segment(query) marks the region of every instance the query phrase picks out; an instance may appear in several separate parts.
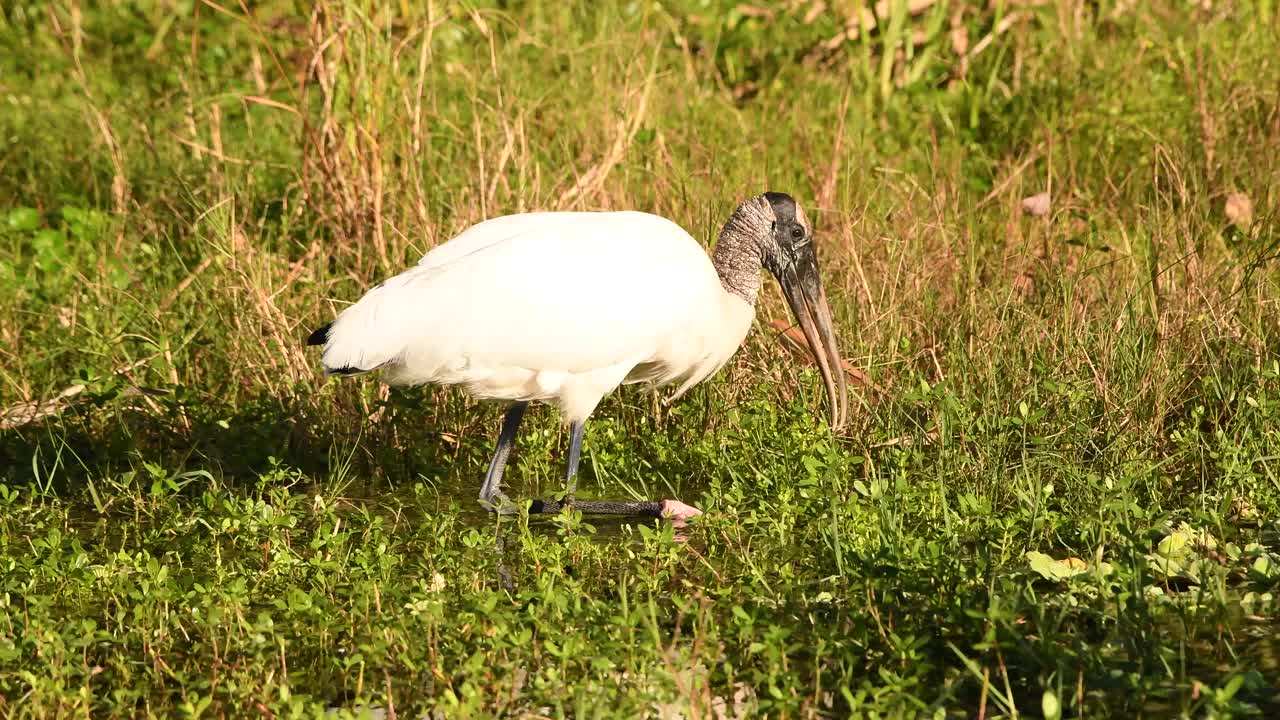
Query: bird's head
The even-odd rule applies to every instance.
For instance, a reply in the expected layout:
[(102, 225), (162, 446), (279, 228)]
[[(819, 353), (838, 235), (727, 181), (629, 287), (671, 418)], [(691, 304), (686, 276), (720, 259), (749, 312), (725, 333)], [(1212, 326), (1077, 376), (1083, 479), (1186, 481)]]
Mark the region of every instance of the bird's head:
[(821, 279), (811, 225), (801, 208), (789, 194), (774, 192), (767, 192), (744, 202), (737, 210), (726, 230), (753, 241), (758, 251), (760, 264), (777, 279), (790, 308), (803, 332), (821, 373), (829, 401), (831, 426), (838, 430), (845, 422), (848, 402), (842, 362), (833, 328), (833, 321)]

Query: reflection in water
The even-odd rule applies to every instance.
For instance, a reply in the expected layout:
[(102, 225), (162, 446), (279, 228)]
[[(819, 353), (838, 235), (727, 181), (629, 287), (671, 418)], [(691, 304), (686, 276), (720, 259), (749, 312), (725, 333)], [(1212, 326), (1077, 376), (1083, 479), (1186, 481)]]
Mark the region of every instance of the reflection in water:
[(507, 556), (504, 535), (507, 531), (506, 526), (510, 523), (500, 520), (494, 524), (495, 540), (495, 551), (497, 555), (496, 567), (498, 576), (499, 586), (509, 593), (514, 593), (514, 583), (507, 562)]

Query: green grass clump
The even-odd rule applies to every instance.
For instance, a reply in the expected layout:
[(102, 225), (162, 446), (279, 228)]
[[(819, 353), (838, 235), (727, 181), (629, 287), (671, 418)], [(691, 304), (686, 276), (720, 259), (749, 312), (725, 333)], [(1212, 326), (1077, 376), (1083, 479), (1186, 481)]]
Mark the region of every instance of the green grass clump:
[[(849, 3), (415, 4), (328, 0), (316, 3), (8, 3), (0, 13), (0, 711), (9, 717), (309, 715), (663, 717), (1268, 717), (1280, 708), (1276, 594), (1280, 589), (1280, 332), (1277, 215), (1280, 199), (1280, 30), (1273, 3), (882, 3), (860, 16)], [(326, 381), (302, 339), (345, 303), (478, 219), (524, 210), (635, 208), (665, 214), (708, 242), (737, 201), (770, 188), (793, 193), (813, 219), (844, 350), (859, 382), (852, 425), (836, 437), (821, 426), (821, 384), (770, 323), (788, 316), (775, 290), (762, 300), (757, 330), (723, 373), (669, 408), (643, 387), (609, 396), (587, 429), (581, 496), (679, 497), (707, 511), (691, 528), (579, 517), (491, 519), (474, 502), (500, 410), (438, 388), (389, 391), (374, 380)], [(521, 496), (557, 493), (566, 440), (552, 412), (530, 413), (508, 481)], [(1023, 203), (1042, 192), (1050, 197), (1043, 215)]]

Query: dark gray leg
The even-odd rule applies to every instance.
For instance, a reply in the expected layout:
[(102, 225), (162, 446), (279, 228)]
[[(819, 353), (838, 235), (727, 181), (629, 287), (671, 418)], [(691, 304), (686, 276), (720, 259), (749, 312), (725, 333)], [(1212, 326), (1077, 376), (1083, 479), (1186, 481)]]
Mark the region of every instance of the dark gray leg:
[(510, 501), (501, 491), (501, 478), (514, 443), (515, 437), (528, 403), (523, 401), (513, 403), (505, 414), (497, 445), (480, 491), (480, 502), (486, 509), (506, 514), (514, 511), (509, 508)]
[(606, 514), (635, 515), (661, 517), (664, 505), (661, 501), (629, 501), (625, 502), (605, 501), (575, 501), (576, 477), (580, 461), (585, 428), (585, 422), (575, 422), (571, 423), (569, 453), (566, 469), (566, 494), (563, 502), (534, 500), (529, 513), (558, 513), (562, 507), (572, 507), (586, 514)]
[(585, 422), (573, 422), (571, 425), (569, 454), (566, 469), (566, 486), (565, 505), (573, 506), (576, 487), (576, 475), (580, 461), (581, 451), (585, 428)]
[[(577, 476), (586, 423), (571, 423), (570, 445), (566, 471), (566, 493), (564, 502), (533, 500), (529, 513), (558, 513), (563, 507), (571, 506), (585, 514), (606, 514), (662, 517), (665, 509), (669, 512), (668, 501), (574, 501)], [(513, 403), (505, 414), (497, 445), (480, 491), (480, 504), (490, 511), (505, 514), (517, 513), (514, 505), (501, 490), (501, 479), (512, 449), (517, 432), (528, 403), (523, 401)], [(680, 503), (674, 503), (681, 509), (698, 512)], [(504, 579), (504, 583), (509, 583), (509, 577)]]

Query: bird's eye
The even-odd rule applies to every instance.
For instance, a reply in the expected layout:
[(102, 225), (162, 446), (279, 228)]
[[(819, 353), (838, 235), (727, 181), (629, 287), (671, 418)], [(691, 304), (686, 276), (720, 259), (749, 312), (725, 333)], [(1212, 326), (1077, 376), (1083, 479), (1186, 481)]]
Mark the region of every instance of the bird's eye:
[(794, 240), (801, 240), (804, 236), (804, 230), (799, 226), (794, 226), (791, 231), (791, 235)]

